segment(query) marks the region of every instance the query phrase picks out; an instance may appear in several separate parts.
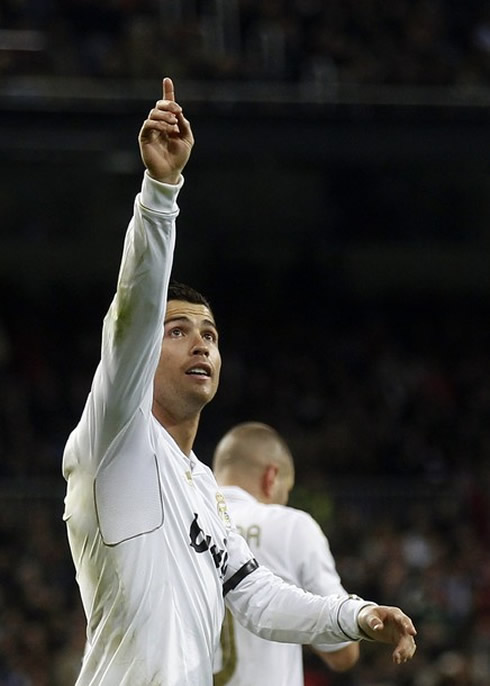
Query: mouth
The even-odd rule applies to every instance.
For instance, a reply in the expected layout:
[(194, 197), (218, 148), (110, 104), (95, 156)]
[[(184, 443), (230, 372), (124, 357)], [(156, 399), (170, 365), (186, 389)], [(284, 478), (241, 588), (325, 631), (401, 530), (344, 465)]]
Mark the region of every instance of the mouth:
[(192, 376), (196, 378), (209, 379), (211, 378), (211, 369), (209, 365), (202, 364), (192, 365), (186, 372), (185, 371), (186, 375)]

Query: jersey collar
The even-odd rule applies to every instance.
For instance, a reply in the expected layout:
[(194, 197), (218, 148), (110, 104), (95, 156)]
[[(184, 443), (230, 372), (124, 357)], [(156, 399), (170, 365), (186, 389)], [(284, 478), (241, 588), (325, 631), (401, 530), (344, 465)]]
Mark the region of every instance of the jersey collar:
[(187, 467), (194, 475), (202, 471), (203, 465), (192, 450), (189, 456), (188, 456), (183, 453), (176, 441), (162, 424), (152, 415), (155, 423), (158, 427), (165, 441), (172, 446), (174, 450), (180, 453), (184, 462)]

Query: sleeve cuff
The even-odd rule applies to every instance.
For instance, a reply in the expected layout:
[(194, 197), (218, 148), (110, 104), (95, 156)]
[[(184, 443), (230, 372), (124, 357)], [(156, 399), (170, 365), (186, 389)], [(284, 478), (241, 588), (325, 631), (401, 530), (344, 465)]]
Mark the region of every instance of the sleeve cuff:
[(168, 184), (160, 182), (152, 178), (145, 169), (145, 171), (140, 196), (140, 202), (142, 206), (148, 209), (162, 213), (169, 213), (173, 214), (178, 212), (177, 197), (184, 183), (184, 179), (182, 174), (177, 184)]
[(340, 604), (337, 611), (337, 624), (340, 630), (345, 636), (347, 641), (358, 641), (362, 639), (368, 639), (368, 637), (361, 629), (358, 623), (357, 618), (361, 609), (367, 606), (377, 606), (376, 603), (364, 600), (355, 595), (349, 595)]

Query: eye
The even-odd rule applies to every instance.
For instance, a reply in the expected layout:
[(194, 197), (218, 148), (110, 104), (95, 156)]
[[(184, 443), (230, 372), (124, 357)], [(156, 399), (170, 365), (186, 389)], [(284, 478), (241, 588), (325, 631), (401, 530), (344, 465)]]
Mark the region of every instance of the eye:
[(169, 330), (168, 334), (173, 337), (181, 337), (183, 334), (183, 332), (181, 328), (177, 327), (174, 327)]
[(215, 343), (217, 340), (217, 336), (215, 332), (211, 331), (207, 331), (202, 334), (204, 340)]

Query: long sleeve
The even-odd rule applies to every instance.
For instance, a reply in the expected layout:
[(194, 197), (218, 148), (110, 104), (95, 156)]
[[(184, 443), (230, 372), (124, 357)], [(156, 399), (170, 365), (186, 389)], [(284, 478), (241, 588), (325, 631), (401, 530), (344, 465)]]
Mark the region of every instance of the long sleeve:
[(314, 595), (286, 583), (263, 567), (259, 567), (227, 595), (227, 603), (234, 617), (247, 629), (264, 639), (285, 642), (308, 644), (324, 644), (341, 643), (351, 640), (359, 640), (364, 637), (357, 623), (358, 612), (365, 606), (376, 604), (353, 596), (346, 596), (331, 595), (324, 597)]
[[(134, 213), (126, 233), (116, 292), (103, 324), (101, 357), (81, 421), (75, 433), (79, 448), (71, 452), (92, 463), (93, 472), (118, 433), (133, 416), (139, 407), (147, 417), (151, 411), (153, 388), (153, 378), (160, 355), (167, 291), (172, 267), (175, 238), (175, 221), (178, 214), (177, 197), (184, 180), (175, 186), (160, 183), (145, 173), (141, 190), (134, 202)], [(65, 460), (65, 472), (70, 469), (69, 460)]]
[[(234, 617), (248, 630), (264, 639), (290, 643), (315, 644), (337, 644), (360, 639), (364, 637), (357, 623), (357, 616), (362, 607), (377, 604), (354, 596), (348, 596), (344, 593), (338, 593), (321, 596), (305, 591), (294, 585), (287, 583), (262, 565), (241, 578), (226, 595), (226, 602)], [(229, 534), (227, 550), (229, 555), (228, 578), (239, 575), (241, 570), (253, 557), (249, 547), (241, 536), (233, 531)]]

